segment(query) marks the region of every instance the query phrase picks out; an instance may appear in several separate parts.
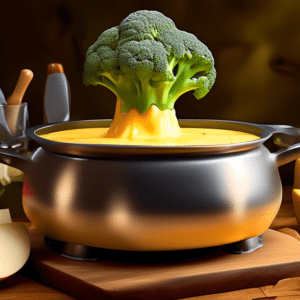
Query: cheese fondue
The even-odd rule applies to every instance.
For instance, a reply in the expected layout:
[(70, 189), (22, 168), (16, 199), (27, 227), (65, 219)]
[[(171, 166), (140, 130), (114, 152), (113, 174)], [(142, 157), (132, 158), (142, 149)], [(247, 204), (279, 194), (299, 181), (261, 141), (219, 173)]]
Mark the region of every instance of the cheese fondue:
[(191, 145), (211, 145), (232, 144), (245, 142), (259, 139), (259, 137), (255, 135), (243, 132), (230, 130), (202, 128), (181, 128), (181, 135), (167, 138), (161, 137), (141, 137), (132, 139), (124, 138), (109, 138), (105, 136), (109, 128), (84, 128), (78, 129), (65, 130), (42, 135), (40, 137), (59, 142), (70, 143), (95, 144), (141, 145), (176, 145), (180, 146)]

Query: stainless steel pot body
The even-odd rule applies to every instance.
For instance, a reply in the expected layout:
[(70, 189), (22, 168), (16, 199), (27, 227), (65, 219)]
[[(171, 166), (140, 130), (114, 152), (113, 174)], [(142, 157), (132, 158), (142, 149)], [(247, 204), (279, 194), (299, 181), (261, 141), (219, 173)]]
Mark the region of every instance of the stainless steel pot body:
[(13, 149), (28, 139), (23, 137), (3, 144), (0, 151), (1, 162), (17, 167), (25, 171), (26, 175), (23, 192), (23, 204), (25, 213), (32, 223), (46, 235), (60, 241), (96, 247), (112, 249), (145, 251), (154, 250), (176, 250), (198, 248), (229, 244), (263, 234), (269, 227), (278, 212), (281, 203), (282, 187), (277, 167), (300, 156), (299, 144), (295, 145), (276, 153), (272, 153), (263, 145), (247, 150), (230, 153), (210, 155), (161, 155), (157, 156), (147, 155), (131, 155), (123, 157), (87, 157), (57, 154), (47, 151), (40, 147), (31, 154), (20, 155)]
[(61, 241), (103, 248), (129, 250), (167, 250), (199, 248), (227, 244), (262, 234), (270, 226), (280, 207), (282, 189), (277, 167), (266, 148), (262, 146), (253, 150), (241, 153), (207, 157), (176, 158), (110, 159), (98, 159), (66, 157), (47, 152), (40, 148), (33, 155), (32, 160), (35, 167), (29, 172), (24, 185), (23, 205), (26, 214), (33, 224), (48, 236)]

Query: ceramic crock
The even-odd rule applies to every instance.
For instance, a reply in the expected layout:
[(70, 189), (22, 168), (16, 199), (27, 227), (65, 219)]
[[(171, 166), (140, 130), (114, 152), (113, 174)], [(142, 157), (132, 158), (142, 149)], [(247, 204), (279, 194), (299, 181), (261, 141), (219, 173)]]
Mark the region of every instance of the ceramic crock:
[[(72, 144), (51, 141), (40, 137), (41, 134), (72, 128), (107, 127), (111, 124), (111, 120), (68, 122), (37, 126), (26, 130), (26, 135), (0, 144), (0, 162), (23, 170), (26, 175), (23, 191), (23, 204), (25, 213), (32, 223), (47, 236), (58, 241), (108, 249), (148, 251), (194, 249), (229, 244), (259, 236), (267, 230), (278, 212), (282, 197), (282, 188), (278, 167), (300, 157), (300, 144), (293, 145), (277, 152), (272, 153), (262, 144), (274, 134), (281, 136), (288, 135), (299, 136), (299, 129), (283, 125), (261, 125), (229, 121), (207, 120), (183, 120), (179, 122), (181, 127), (198, 127), (230, 129), (256, 134), (261, 138), (257, 140), (238, 144), (207, 146), (140, 146)], [(34, 151), (21, 154), (20, 148), (32, 141), (38, 145)]]

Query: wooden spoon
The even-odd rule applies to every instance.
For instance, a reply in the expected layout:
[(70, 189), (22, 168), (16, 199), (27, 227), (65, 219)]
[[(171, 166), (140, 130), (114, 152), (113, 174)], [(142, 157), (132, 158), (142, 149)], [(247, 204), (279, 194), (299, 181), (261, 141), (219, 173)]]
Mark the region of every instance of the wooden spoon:
[(20, 105), (23, 99), (23, 97), (27, 88), (33, 77), (33, 73), (31, 70), (25, 69), (23, 70), (22, 70), (20, 74), (19, 79), (13, 93), (7, 100), (7, 105)]
[(13, 137), (19, 132), (19, 128), (20, 124), (18, 124), (19, 112), (20, 111), (19, 106), (22, 103), (23, 97), (27, 88), (33, 77), (33, 73), (31, 70), (25, 69), (21, 71), (17, 84), (12, 94), (7, 100), (7, 106), (11, 106), (12, 109), (6, 110), (5, 113), (5, 118), (8, 126)]

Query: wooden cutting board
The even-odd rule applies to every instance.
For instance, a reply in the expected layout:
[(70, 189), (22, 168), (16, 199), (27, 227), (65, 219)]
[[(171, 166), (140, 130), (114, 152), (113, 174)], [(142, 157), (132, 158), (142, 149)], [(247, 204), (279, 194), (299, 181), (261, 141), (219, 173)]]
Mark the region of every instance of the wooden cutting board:
[(61, 256), (53, 252), (45, 246), (42, 235), (34, 229), (29, 229), (32, 246), (31, 255), (27, 267), (34, 268), (41, 281), (54, 288), (74, 296), (79, 299), (161, 299), (177, 299), (210, 294), (221, 293), (229, 291), (277, 284), (279, 280), (300, 275), (300, 242), (291, 236), (269, 229), (264, 235), (265, 242), (263, 247), (249, 254), (228, 254), (223, 252), (220, 247), (205, 249), (163, 253), (145, 253), (123, 254), (114, 252), (104, 256), (102, 261), (88, 262), (72, 260)]

